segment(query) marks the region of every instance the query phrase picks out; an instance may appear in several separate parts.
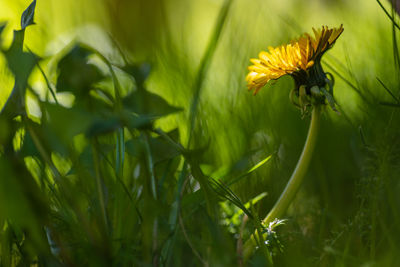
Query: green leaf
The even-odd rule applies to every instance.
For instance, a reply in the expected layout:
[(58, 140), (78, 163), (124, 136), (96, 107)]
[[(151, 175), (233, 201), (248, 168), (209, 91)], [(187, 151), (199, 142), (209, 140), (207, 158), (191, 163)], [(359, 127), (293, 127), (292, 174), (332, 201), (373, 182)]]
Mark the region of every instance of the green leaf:
[(19, 31), (14, 31), (14, 38), (12, 43), (9, 49), (4, 52), (7, 62), (9, 68), (15, 77), (15, 84), (11, 94), (9, 98), (3, 108), (2, 113), (6, 113), (12, 117), (19, 114), (24, 113), (25, 92), (27, 84), (28, 79), (38, 59), (36, 55), (30, 52), (23, 52), (24, 30)]
[(174, 113), (182, 110), (181, 108), (175, 107), (170, 105), (161, 97), (155, 94), (149, 92), (145, 90), (139, 90), (130, 94), (123, 99), (123, 104), (126, 109), (138, 114), (143, 115), (148, 115), (149, 117), (156, 118)]
[(150, 141), (150, 146), (152, 150), (154, 159), (153, 158), (155, 164), (156, 163), (168, 160), (180, 155), (180, 152), (173, 146), (160, 137), (156, 138), (152, 138)]
[(65, 142), (69, 142), (74, 136), (81, 133), (85, 133), (97, 118), (93, 115), (79, 108), (75, 107), (70, 108), (66, 108), (62, 106), (48, 103), (44, 104), (46, 110), (48, 114), (48, 120), (46, 123), (52, 130), (55, 134)]
[(101, 72), (97, 66), (88, 63), (88, 57), (93, 53), (87, 49), (80, 45), (75, 45), (70, 52), (61, 59), (58, 65), (58, 69), (60, 74), (57, 80), (57, 88), (59, 92), (65, 91), (74, 93), (77, 97), (86, 96), (88, 95), (94, 83), (98, 82), (104, 78), (103, 74)]
[(142, 88), (145, 81), (150, 73), (151, 68), (149, 64), (143, 63), (145, 64), (137, 65), (127, 65), (123, 67), (122, 68), (123, 71), (132, 76), (135, 80), (139, 88)]
[[(150, 149), (151, 147), (154, 163), (156, 163), (168, 160), (180, 155), (180, 151), (178, 151), (176, 147), (171, 144), (161, 137), (156, 137), (158, 138), (151, 138), (150, 141)], [(171, 137), (174, 136), (176, 137), (172, 139), (178, 139), (179, 133), (180, 132), (176, 129), (166, 134)]]
[(36, 0), (34, 0), (29, 6), (23, 13), (21, 19), (21, 26), (22, 30), (23, 30), (30, 25), (31, 25), (35, 24), (34, 19), (35, 10), (36, 4)]
[(14, 38), (12, 44), (9, 49), (4, 53), (7, 60), (8, 66), (14, 75), (16, 79), (16, 83), (22, 86), (25, 85), (27, 80), (35, 65), (38, 58), (36, 55), (30, 52), (23, 52), (24, 34), (23, 29), (18, 31), (14, 31)]
[(123, 99), (123, 103), (126, 109), (138, 114), (142, 115), (146, 115), (154, 119), (163, 116), (182, 110), (181, 108), (175, 107), (168, 104), (167, 101), (158, 95), (148, 92), (144, 87), (144, 83), (148, 76), (150, 72), (150, 65), (146, 64), (140, 65), (127, 65), (122, 68), (122, 70), (131, 75), (135, 79), (137, 86), (137, 90), (127, 96)]
[(150, 117), (146, 116), (139, 115), (125, 112), (122, 112), (122, 117), (123, 125), (130, 129), (151, 129), (152, 125), (152, 120)]
[(65, 142), (69, 142), (72, 138), (78, 134), (83, 133), (89, 138), (114, 132), (124, 126), (131, 128), (139, 128), (149, 125), (149, 120), (143, 117), (122, 112), (120, 113), (114, 113), (110, 110), (100, 109), (97, 113), (89, 111), (83, 107), (78, 105), (71, 108), (66, 108), (62, 106), (54, 104), (46, 103), (44, 106), (48, 114), (48, 119), (47, 124), (57, 136)]
[(116, 130), (121, 128), (122, 124), (120, 118), (116, 116), (110, 116), (112, 117), (101, 119), (103, 118), (96, 119), (90, 126), (86, 132), (86, 136), (88, 137), (92, 137), (100, 135), (102, 135), (116, 131)]

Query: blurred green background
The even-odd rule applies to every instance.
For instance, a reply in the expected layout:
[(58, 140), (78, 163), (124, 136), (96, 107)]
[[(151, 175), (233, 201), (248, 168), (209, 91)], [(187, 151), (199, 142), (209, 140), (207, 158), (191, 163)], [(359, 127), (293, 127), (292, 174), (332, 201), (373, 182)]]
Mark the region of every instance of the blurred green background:
[[(328, 108), (324, 113), (320, 136), (306, 180), (287, 215), (289, 222), (279, 230), (283, 251), (275, 255), (276, 266), (395, 266), (400, 259), (397, 252), (400, 248), (399, 127), (399, 104), (376, 78), (380, 79), (395, 97), (400, 95), (400, 78), (397, 41), (400, 32), (375, 0), (308, 0), (235, 0), (231, 1), (219, 38), (213, 39), (220, 10), (228, 3), (221, 0), (182, 1), (178, 0), (101, 0), (65, 1), (37, 0), (35, 24), (26, 30), (25, 46), (43, 58), (42, 67), (52, 83), (57, 81), (56, 63), (73, 41), (79, 41), (94, 47), (117, 66), (124, 64), (123, 53), (129, 62), (148, 63), (151, 67), (150, 75), (145, 83), (147, 90), (164, 98), (170, 105), (183, 108), (182, 112), (172, 114), (155, 121), (155, 126), (166, 132), (179, 128), (180, 142), (186, 147), (190, 135), (193, 97), (198, 93), (198, 104), (189, 148), (201, 150), (195, 158), (205, 174), (228, 182), (270, 155), (271, 159), (254, 172), (229, 186), (244, 203), (264, 192), (268, 195), (260, 201), (257, 210), (260, 217), (264, 217), (282, 191), (298, 159), (305, 140), (309, 122), (290, 102), (289, 93), (294, 83), (289, 76), (270, 83), (255, 96), (246, 90), (245, 77), (250, 58), (257, 57), (259, 51), (288, 42), (303, 33), (322, 26), (337, 27), (344, 24), (344, 31), (334, 46), (323, 58), (323, 68), (335, 77), (335, 98), (339, 106), (340, 116)], [(0, 0), (0, 20), (8, 22), (3, 38), (3, 49), (11, 45), (13, 29), (19, 29), (20, 15), (30, 2), (26, 0)], [(206, 263), (196, 260), (186, 243), (182, 242), (182, 252), (174, 264), (184, 266), (188, 256), (188, 265), (226, 266), (238, 264), (235, 260), (219, 260), (211, 255)], [(14, 77), (8, 69), (5, 58), (0, 55), (0, 106), (4, 105), (13, 87)], [(28, 81), (35, 92), (44, 98), (48, 93), (45, 81), (39, 71), (35, 70)], [(41, 112), (32, 95), (28, 94), (28, 110), (33, 117), (41, 117)], [(123, 75), (119, 73), (124, 96), (135, 86)], [(73, 101), (68, 94), (59, 93), (60, 102), (69, 107)], [(215, 52), (205, 61), (207, 48), (215, 40)], [(382, 2), (390, 14), (399, 21), (388, 2)], [(79, 262), (70, 259), (63, 263), (79, 266)], [(250, 263), (256, 266), (262, 262), (257, 256)], [(219, 252), (235, 256), (232, 250)], [(176, 184), (171, 182), (170, 191), (174, 192)], [(144, 260), (134, 265), (150, 264)], [(390, 107), (382, 102), (394, 103)], [(198, 74), (203, 65), (204, 71)]]

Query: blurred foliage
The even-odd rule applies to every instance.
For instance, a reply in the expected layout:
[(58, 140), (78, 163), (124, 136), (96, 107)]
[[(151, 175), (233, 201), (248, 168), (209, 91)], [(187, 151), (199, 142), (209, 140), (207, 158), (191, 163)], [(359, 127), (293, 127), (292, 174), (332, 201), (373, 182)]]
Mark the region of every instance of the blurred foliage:
[[(395, 266), (399, 260), (400, 232), (399, 157), (400, 94), (399, 17), (389, 2), (379, 1), (287, 0), (283, 1), (213, 0), (190, 1), (164, 0), (7, 1), (1, 0), (0, 46), (0, 222), (0, 266), (265, 266), (272, 262), (277, 266)], [(284, 78), (265, 88), (255, 97), (246, 91), (244, 79), (249, 60), (267, 47), (285, 43), (314, 27), (322, 25), (339, 26), (342, 22), (345, 30), (333, 49), (325, 55), (323, 66), (336, 78), (335, 95), (341, 115), (326, 109), (316, 151), (306, 181), (287, 214), (285, 224), (276, 229), (260, 225), (259, 220), (266, 214), (282, 191), (296, 163), (305, 139), (308, 123), (290, 103), (288, 95), (293, 84), (291, 80)], [(257, 227), (264, 227), (269, 236), (247, 263), (239, 258), (243, 243)]]

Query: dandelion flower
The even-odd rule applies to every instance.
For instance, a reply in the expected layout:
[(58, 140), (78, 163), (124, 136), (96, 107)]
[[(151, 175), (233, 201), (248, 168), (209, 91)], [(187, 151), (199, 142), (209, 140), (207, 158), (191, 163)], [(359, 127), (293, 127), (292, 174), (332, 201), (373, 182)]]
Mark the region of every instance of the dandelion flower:
[(290, 75), (294, 78), (297, 88), (304, 84), (310, 88), (315, 85), (322, 86), (325, 84), (325, 74), (322, 69), (320, 62), (322, 56), (327, 50), (331, 48), (343, 31), (343, 24), (338, 28), (329, 29), (326, 25), (317, 30), (313, 28), (314, 37), (306, 33), (302, 35), (299, 39), (293, 41), (289, 44), (282, 45), (276, 48), (268, 47), (269, 52), (264, 51), (260, 52), (257, 59), (253, 58), (250, 61), (254, 64), (248, 67), (249, 72), (246, 78), (248, 90), (254, 90), (254, 95), (271, 80), (275, 80), (285, 75)]

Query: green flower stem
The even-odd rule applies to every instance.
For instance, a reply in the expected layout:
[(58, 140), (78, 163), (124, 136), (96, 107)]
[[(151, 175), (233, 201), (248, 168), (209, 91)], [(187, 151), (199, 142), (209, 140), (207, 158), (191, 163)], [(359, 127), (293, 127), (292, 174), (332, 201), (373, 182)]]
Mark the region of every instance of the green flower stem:
[(307, 171), (309, 164), (311, 160), (314, 149), (316, 143), (320, 122), (321, 111), (321, 107), (318, 105), (313, 108), (311, 121), (306, 142), (299, 160), (293, 173), (289, 181), (280, 197), (266, 217), (262, 222), (267, 225), (275, 219), (281, 217), (286, 211), (296, 194), (298, 190), (301, 185)]
[[(284, 214), (294, 198), (298, 190), (302, 183), (310, 163), (316, 142), (320, 123), (321, 111), (321, 106), (317, 104), (313, 107), (310, 125), (306, 142), (299, 160), (293, 173), (289, 181), (281, 195), (277, 201), (274, 206), (262, 222), (267, 226), (275, 219), (280, 217)], [(243, 257), (246, 259), (250, 257), (256, 244), (255, 235), (254, 233), (244, 245), (243, 252)]]

